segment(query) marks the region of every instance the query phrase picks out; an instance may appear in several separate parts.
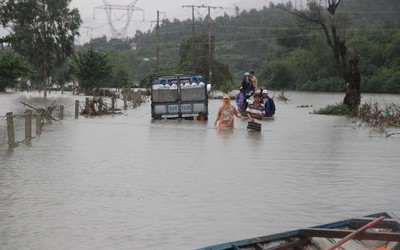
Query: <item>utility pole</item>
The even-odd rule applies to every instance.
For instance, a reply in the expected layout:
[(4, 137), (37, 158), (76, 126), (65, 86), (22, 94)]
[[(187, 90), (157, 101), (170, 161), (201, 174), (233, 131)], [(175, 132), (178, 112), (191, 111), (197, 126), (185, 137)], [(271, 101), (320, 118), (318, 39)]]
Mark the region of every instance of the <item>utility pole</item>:
[(211, 19), (210, 10), (211, 6), (208, 6), (208, 36), (209, 54), (208, 61), (209, 79), (209, 83), (212, 83), (212, 78), (211, 61)]
[[(186, 7), (190, 7), (192, 10), (192, 49), (193, 57), (191, 58), (194, 58), (195, 48), (195, 23), (194, 8), (198, 6), (192, 5), (183, 5), (182, 8)], [(195, 73), (195, 70), (193, 66), (193, 70), (192, 68), (193, 73)]]
[[(211, 39), (212, 35), (211, 26), (211, 8), (216, 9), (223, 9), (222, 7), (208, 6), (207, 5), (208, 11), (208, 35), (209, 53), (208, 61), (209, 77), (209, 83), (212, 83), (212, 66), (211, 53), (212, 55), (211, 46)], [(204, 4), (203, 6), (205, 7)]]
[(156, 57), (157, 67), (157, 71), (161, 70), (160, 69), (160, 50), (159, 46), (160, 42), (160, 17), (160, 13), (163, 13), (165, 16), (165, 12), (163, 12), (159, 12), (161, 11), (157, 10), (157, 21), (156, 28), (157, 44)]
[(208, 56), (208, 62), (209, 80), (210, 84), (212, 81), (212, 71), (211, 48), (211, 38), (212, 34), (211, 29), (211, 8), (214, 9), (223, 9), (223, 7), (207, 6), (203, 4), (204, 5), (199, 6), (191, 5), (185, 5), (181, 7), (191, 7), (192, 9), (192, 25), (193, 45), (193, 49), (194, 47), (194, 39), (195, 35), (194, 22), (194, 8), (207, 8), (208, 12), (208, 43), (209, 47)]
[(156, 57), (157, 71), (159, 71), (160, 67), (160, 51), (159, 47), (160, 39), (159, 30), (160, 32), (159, 17), (159, 13), (160, 13), (158, 9), (157, 11), (157, 17), (156, 32), (157, 46), (156, 53)]
[(157, 20), (155, 21), (151, 21), (151, 23), (156, 22), (156, 41), (157, 45), (156, 50), (156, 57), (157, 71), (159, 71), (161, 69), (160, 64), (160, 23), (162, 20), (160, 21), (160, 14), (164, 14), (164, 19), (165, 17), (165, 12), (160, 12), (158, 9), (157, 11)]
[(200, 6), (190, 5), (183, 5), (182, 8), (189, 7), (192, 9), (192, 36), (194, 41), (195, 33), (195, 22), (194, 9), (195, 7), (199, 7)]
[(44, 86), (44, 96), (46, 99), (47, 95), (47, 66), (46, 47), (46, 41), (47, 37), (46, 24), (46, 15), (45, 0), (42, 0), (42, 12), (43, 18), (42, 22), (43, 28), (43, 68)]

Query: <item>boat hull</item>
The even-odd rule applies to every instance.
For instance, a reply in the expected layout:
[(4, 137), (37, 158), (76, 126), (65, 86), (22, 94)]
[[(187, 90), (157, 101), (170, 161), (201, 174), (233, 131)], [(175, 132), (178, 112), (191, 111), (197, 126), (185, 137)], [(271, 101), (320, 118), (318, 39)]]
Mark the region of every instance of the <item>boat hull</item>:
[(255, 249), (340, 249), (344, 250), (347, 249), (400, 249), (400, 218), (389, 212), (383, 212), (357, 218), (353, 218), (309, 228), (295, 230), (271, 235), (235, 241), (199, 248), (199, 250), (214, 250), (237, 249), (244, 249), (248, 250)]

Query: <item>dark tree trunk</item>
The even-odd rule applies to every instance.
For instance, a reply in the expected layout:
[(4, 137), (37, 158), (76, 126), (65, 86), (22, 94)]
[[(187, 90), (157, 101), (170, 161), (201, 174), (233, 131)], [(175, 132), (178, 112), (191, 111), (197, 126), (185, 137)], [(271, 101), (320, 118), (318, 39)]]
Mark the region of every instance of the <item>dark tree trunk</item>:
[(361, 96), (360, 90), (361, 80), (361, 76), (359, 70), (359, 62), (360, 58), (357, 54), (350, 58), (347, 54), (347, 46), (345, 41), (337, 34), (335, 25), (332, 23), (330, 27), (331, 29), (333, 43), (331, 43), (331, 47), (334, 53), (338, 68), (343, 79), (346, 85), (346, 93), (342, 103), (347, 106), (348, 106), (353, 115), (356, 115), (358, 112), (358, 108), (360, 104)]
[(334, 16), (337, 8), (342, 0), (329, 0), (328, 12), (333, 16), (328, 20), (333, 20), (330, 24), (330, 33), (325, 23), (320, 18), (320, 23), (322, 26), (326, 36), (328, 40), (328, 43), (332, 49), (341, 75), (346, 85), (346, 93), (342, 103), (347, 106), (348, 106), (353, 115), (357, 115), (361, 99), (360, 87), (361, 83), (361, 76), (359, 70), (359, 63), (360, 57), (357, 55), (355, 55), (350, 58), (347, 53), (347, 48), (346, 41), (340, 37), (337, 33), (336, 26), (334, 22)]
[(360, 104), (361, 98), (360, 86), (361, 84), (361, 77), (358, 66), (359, 64), (359, 58), (360, 57), (356, 56), (355, 57), (349, 60), (348, 70), (347, 70), (345, 79), (346, 79), (347, 90), (343, 102), (343, 104), (347, 105), (351, 111), (354, 116), (358, 113), (358, 108)]

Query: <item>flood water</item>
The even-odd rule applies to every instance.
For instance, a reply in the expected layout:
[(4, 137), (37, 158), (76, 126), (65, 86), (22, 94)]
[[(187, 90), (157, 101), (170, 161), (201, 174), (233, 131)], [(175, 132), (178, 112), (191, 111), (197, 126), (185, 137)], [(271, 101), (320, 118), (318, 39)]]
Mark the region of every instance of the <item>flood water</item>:
[[(312, 115), (311, 111), (342, 101), (344, 94), (286, 92), (286, 96), (293, 101), (286, 103), (276, 101), (277, 111), (276, 120), (264, 121), (261, 133), (246, 132), (246, 121), (236, 119), (234, 130), (217, 130), (213, 125), (221, 100), (209, 100), (209, 121), (151, 120), (149, 102), (135, 109), (130, 108), (121, 115), (74, 119), (74, 100), (79, 97), (51, 93), (46, 101), (37, 94), (0, 94), (0, 249), (193, 249), (218, 243), (265, 235), (388, 210), (400, 216), (400, 136), (383, 137), (371, 134), (369, 128), (359, 127), (352, 121), (343, 117)], [(9, 150), (7, 144), (5, 113), (10, 111), (22, 115), (25, 109), (21, 101), (42, 108), (57, 97), (57, 104), (65, 105), (65, 118), (62, 122), (44, 126), (42, 134), (28, 143), (20, 143), (17, 148)], [(363, 101), (375, 101), (400, 104), (400, 95), (364, 95)], [(22, 141), (24, 137), (23, 119), (16, 117), (16, 141)]]

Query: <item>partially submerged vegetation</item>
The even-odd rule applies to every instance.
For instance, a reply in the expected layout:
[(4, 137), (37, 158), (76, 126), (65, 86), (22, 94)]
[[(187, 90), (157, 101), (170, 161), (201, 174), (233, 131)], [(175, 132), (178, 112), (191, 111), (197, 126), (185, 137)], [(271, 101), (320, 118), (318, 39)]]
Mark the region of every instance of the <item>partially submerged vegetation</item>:
[[(365, 126), (370, 128), (372, 133), (384, 134), (387, 137), (391, 136), (395, 134), (400, 134), (400, 132), (394, 132), (392, 131), (400, 129), (400, 106), (393, 103), (384, 105), (382, 105), (377, 102), (364, 102), (359, 109), (358, 113), (356, 118), (359, 123), (359, 126)], [(335, 103), (337, 104), (327, 106), (318, 110), (314, 110), (313, 114), (334, 115), (349, 116), (349, 118), (352, 114), (348, 107), (342, 103)]]
[(280, 91), (282, 92), (278, 95), (277, 100), (280, 101), (286, 102), (290, 101), (290, 99), (286, 97), (284, 91)]
[(346, 116), (351, 115), (351, 114), (350, 110), (347, 105), (345, 105), (342, 103), (338, 103), (330, 105), (329, 105), (324, 108), (322, 108), (318, 110), (314, 110), (313, 114), (331, 115), (335, 115)]
[(384, 134), (388, 137), (395, 134), (400, 134), (400, 132), (391, 132), (395, 129), (400, 129), (400, 106), (393, 103), (383, 106), (375, 102), (376, 103), (368, 102), (370, 103), (366, 103), (362, 104), (359, 110), (358, 117), (359, 122), (360, 120), (360, 125), (364, 125), (370, 128), (372, 132), (375, 132), (380, 134)]

